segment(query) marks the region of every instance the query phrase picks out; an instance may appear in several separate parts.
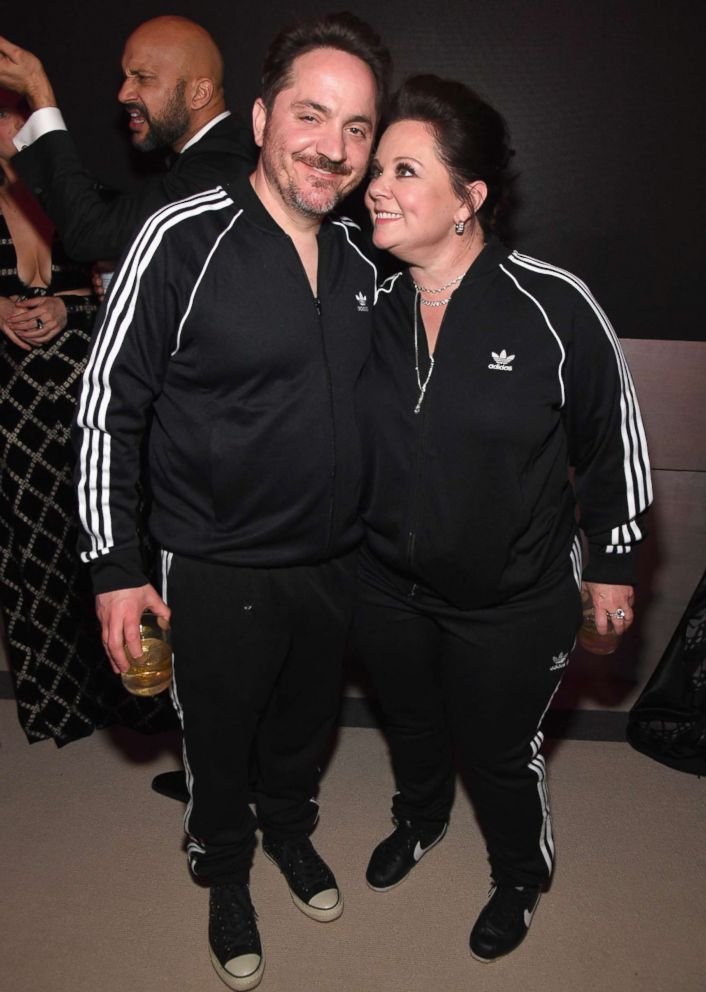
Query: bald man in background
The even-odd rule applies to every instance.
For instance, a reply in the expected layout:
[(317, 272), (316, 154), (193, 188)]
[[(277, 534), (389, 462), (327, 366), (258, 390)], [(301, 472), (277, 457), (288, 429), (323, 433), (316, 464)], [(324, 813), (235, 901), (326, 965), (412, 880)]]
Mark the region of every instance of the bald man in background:
[(38, 57), (0, 37), (0, 85), (19, 93), (26, 99), (33, 114), (13, 141), (19, 152), (13, 157), (13, 166), (53, 221), (68, 253), (75, 259), (85, 261), (118, 259), (138, 225), (155, 211), (166, 204), (226, 182), (252, 170), (257, 157), (250, 127), (226, 110), (223, 86), (223, 59), (210, 33), (193, 21), (178, 16), (161, 16), (142, 23), (127, 40), (122, 59), (124, 80), (117, 98), (127, 111), (133, 147), (140, 150), (170, 149), (175, 155), (166, 175), (143, 181), (136, 191), (107, 198), (81, 161), (75, 144), (67, 131), (50, 82)]

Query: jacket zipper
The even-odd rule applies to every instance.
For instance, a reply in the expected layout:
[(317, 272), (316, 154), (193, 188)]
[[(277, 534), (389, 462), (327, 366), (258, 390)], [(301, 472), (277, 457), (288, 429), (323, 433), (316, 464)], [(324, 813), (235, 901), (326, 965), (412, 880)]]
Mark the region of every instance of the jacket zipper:
[(323, 325), (320, 299), (317, 295), (314, 299), (317, 314), (323, 359), (329, 398), (329, 402), (331, 422), (331, 448), (330, 495), (328, 529), (328, 535), (326, 545), (326, 558), (330, 556), (333, 544), (334, 530), (336, 463), (336, 432), (332, 377), (327, 352)]
[[(331, 449), (330, 490), (328, 532), (325, 549), (326, 558), (330, 556), (333, 543), (333, 532), (335, 505), (336, 455), (336, 442), (332, 377), (327, 354), (322, 317), (321, 298), (312, 293), (312, 298), (316, 311), (325, 373), (328, 392), (331, 422)], [(289, 239), (305, 280), (311, 292), (309, 280), (301, 258), (292, 239)]]

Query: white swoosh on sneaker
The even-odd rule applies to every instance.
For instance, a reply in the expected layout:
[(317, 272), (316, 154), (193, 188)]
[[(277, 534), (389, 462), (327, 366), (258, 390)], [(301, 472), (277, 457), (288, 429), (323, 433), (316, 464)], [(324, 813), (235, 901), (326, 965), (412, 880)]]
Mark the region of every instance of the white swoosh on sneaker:
[(524, 909), (524, 923), (526, 928), (529, 928), (535, 911), (536, 910), (537, 902), (531, 910)]
[(423, 855), (436, 845), (444, 836), (447, 829), (447, 825), (445, 825), (439, 836), (435, 839), (426, 847), (422, 847), (418, 840), (416, 844), (413, 853), (413, 857), (415, 862), (419, 861)]

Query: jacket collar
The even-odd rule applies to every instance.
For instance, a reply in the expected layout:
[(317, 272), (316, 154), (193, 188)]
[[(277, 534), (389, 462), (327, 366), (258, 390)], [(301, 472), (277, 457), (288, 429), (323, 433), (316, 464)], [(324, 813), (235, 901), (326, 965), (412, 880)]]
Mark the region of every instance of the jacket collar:
[[(496, 271), (500, 263), (507, 259), (509, 251), (495, 235), (489, 235), (482, 251), (476, 258), (465, 275), (458, 288), (460, 290), (476, 283)], [(414, 293), (414, 286), (408, 267), (399, 281), (402, 288), (410, 293)]]
[[(270, 233), (284, 237), (288, 237), (287, 233), (281, 228), (269, 213), (257, 195), (250, 181), (250, 174), (246, 172), (231, 183), (223, 184), (223, 188), (233, 200), (236, 207), (244, 210), (249, 220), (257, 226)], [(328, 237), (332, 229), (331, 219), (326, 216), (316, 237)]]

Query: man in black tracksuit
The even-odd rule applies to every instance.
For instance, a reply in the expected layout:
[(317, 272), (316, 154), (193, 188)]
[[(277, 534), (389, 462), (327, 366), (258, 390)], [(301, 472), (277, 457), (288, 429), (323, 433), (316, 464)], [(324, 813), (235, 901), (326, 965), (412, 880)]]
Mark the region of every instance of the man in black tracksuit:
[[(91, 564), (104, 638), (114, 671), (128, 668), (122, 646), (139, 655), (137, 623), (143, 608), (171, 617), (174, 658), (173, 698), (183, 724), (185, 763), (190, 794), (186, 818), (189, 860), (195, 874), (211, 886), (209, 939), (213, 963), (224, 982), (238, 990), (253, 988), (262, 975), (263, 957), (247, 886), (256, 823), (248, 805), (250, 753), (257, 767), (255, 799), (265, 852), (283, 871), (296, 905), (314, 920), (335, 920), (344, 908), (334, 877), (308, 841), (319, 812), (315, 801), (320, 763), (339, 705), (343, 648), (353, 605), (353, 560), (363, 532), (358, 518), (360, 451), (354, 416), (353, 388), (370, 350), (376, 269), (354, 244), (354, 225), (325, 218), (337, 201), (358, 183), (366, 171), (387, 70), (387, 54), (367, 26), (350, 15), (337, 15), (281, 33), (266, 58), (262, 99), (256, 102), (252, 120), (261, 158), (251, 178), (171, 204), (148, 220), (123, 260), (100, 318), (77, 413), (82, 557)], [(140, 443), (148, 418), (152, 533), (163, 549), (163, 598), (146, 582), (135, 525), (135, 493)]]

